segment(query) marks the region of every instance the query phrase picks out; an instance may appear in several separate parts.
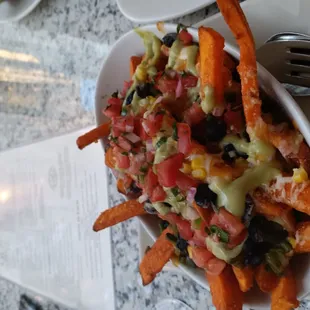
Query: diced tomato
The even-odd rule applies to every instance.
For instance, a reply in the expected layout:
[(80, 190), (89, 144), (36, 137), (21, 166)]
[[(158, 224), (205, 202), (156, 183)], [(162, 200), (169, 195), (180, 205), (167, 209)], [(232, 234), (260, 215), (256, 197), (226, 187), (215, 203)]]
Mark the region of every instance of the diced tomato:
[(244, 129), (245, 125), (244, 118), (242, 114), (242, 111), (237, 111), (227, 110), (224, 115), (224, 119), (227, 125), (227, 128), (232, 131), (237, 133), (241, 133)]
[(115, 156), (116, 162), (117, 167), (121, 169), (125, 169), (129, 168), (130, 164), (129, 156), (121, 154), (124, 153), (124, 150), (118, 147), (114, 147), (113, 150)]
[(189, 176), (185, 174), (178, 170), (176, 180), (176, 184), (180, 190), (185, 192), (191, 188), (192, 187), (197, 187), (198, 183), (198, 181)]
[(175, 91), (177, 87), (178, 81), (177, 79), (172, 79), (164, 75), (158, 81), (158, 82), (156, 86), (163, 94), (170, 93), (175, 93)]
[(129, 141), (124, 138), (123, 136), (119, 136), (118, 139), (117, 143), (119, 146), (120, 147), (126, 151), (129, 151), (131, 149), (131, 145)]
[(192, 231), (190, 222), (186, 221), (187, 220), (183, 220), (176, 223), (177, 227), (178, 230), (181, 237), (186, 240), (190, 240), (193, 236), (193, 231)]
[(206, 236), (204, 236), (204, 234), (200, 231), (202, 230), (196, 230), (195, 229), (194, 234), (193, 238), (188, 242), (192, 245), (203, 247), (206, 247), (206, 243), (205, 242)]
[(114, 129), (118, 130), (122, 132), (132, 132), (134, 128), (134, 118), (131, 116), (121, 116), (117, 117), (113, 117), (112, 120), (112, 127), (113, 131)]
[(185, 155), (189, 153), (191, 148), (191, 130), (188, 124), (182, 123), (178, 123), (177, 125), (178, 143), (178, 151), (181, 153), (185, 154)]
[(131, 81), (124, 81), (123, 90), (121, 92), (121, 96), (124, 97), (125, 97), (128, 90), (132, 85), (133, 83), (132, 79)]
[(201, 229), (195, 229), (194, 231), (194, 235), (192, 239), (191, 239), (189, 243), (192, 245), (198, 245), (196, 246), (206, 247), (206, 245), (205, 240), (208, 235), (205, 230), (206, 229), (204, 228), (209, 226), (209, 223), (205, 222), (202, 222), (200, 228)]
[(210, 259), (214, 258), (214, 256), (210, 251), (205, 248), (195, 246), (197, 247), (192, 247), (192, 259), (196, 265), (200, 268), (207, 268), (207, 264)]
[(200, 104), (195, 102), (192, 106), (185, 111), (183, 115), (184, 121), (190, 126), (196, 125), (197, 124), (201, 122), (206, 116), (200, 105)]
[(225, 269), (226, 265), (226, 262), (215, 257), (213, 258), (211, 258), (207, 263), (205, 268), (207, 273), (215, 276), (221, 274), (221, 272)]
[(122, 103), (121, 99), (112, 97), (108, 99), (108, 105), (104, 111), (103, 112), (106, 116), (110, 118), (115, 117), (120, 115), (121, 111)]
[(193, 39), (191, 34), (185, 29), (184, 29), (180, 31), (178, 35), (178, 38), (182, 41), (184, 45), (188, 45), (193, 42), (192, 41)]
[(142, 125), (142, 123), (143, 119), (141, 118), (135, 118), (134, 123), (134, 133), (138, 135), (141, 139), (142, 141), (146, 141), (149, 138)]
[(167, 159), (160, 163), (156, 165), (156, 169), (159, 182), (162, 186), (168, 187), (172, 187), (176, 186), (176, 181), (178, 172), (182, 165), (184, 158), (184, 154), (180, 153), (176, 154), (169, 157)]
[(144, 129), (148, 136), (152, 137), (156, 135), (160, 129), (162, 125), (163, 118), (163, 114), (153, 113), (147, 117), (147, 119), (142, 120), (142, 125)]
[(167, 221), (172, 225), (176, 225), (179, 233), (182, 238), (186, 240), (190, 240), (193, 236), (194, 232), (192, 231), (190, 222), (184, 219), (180, 216), (172, 212), (164, 216), (159, 216), (163, 219)]
[(248, 234), (246, 229), (245, 228), (242, 232), (235, 236), (233, 235), (232, 234), (229, 238), (229, 243), (227, 244), (228, 248), (233, 248), (240, 244), (244, 241)]
[(181, 79), (183, 87), (186, 89), (194, 87), (197, 85), (198, 79), (196, 76), (188, 74), (188, 75), (183, 76)]
[(147, 152), (146, 155), (146, 161), (149, 163), (153, 163), (155, 155), (153, 152)]
[(158, 184), (158, 179), (157, 175), (153, 172), (152, 168), (150, 168), (145, 178), (145, 184), (144, 189), (146, 193), (147, 193), (150, 198), (152, 194), (152, 193)]
[(136, 155), (130, 155), (130, 167), (128, 170), (129, 173), (133, 175), (136, 175), (141, 174), (140, 168), (144, 165), (145, 165), (145, 155), (144, 153), (140, 153)]
[(229, 236), (235, 236), (241, 233), (245, 228), (244, 224), (240, 221), (241, 220), (229, 212), (223, 207), (220, 209), (219, 213), (215, 213), (210, 223), (211, 225), (215, 225), (221, 228), (226, 231), (231, 235)]
[(160, 185), (157, 185), (153, 191), (151, 196), (150, 198), (151, 202), (164, 201), (166, 197), (166, 193)]

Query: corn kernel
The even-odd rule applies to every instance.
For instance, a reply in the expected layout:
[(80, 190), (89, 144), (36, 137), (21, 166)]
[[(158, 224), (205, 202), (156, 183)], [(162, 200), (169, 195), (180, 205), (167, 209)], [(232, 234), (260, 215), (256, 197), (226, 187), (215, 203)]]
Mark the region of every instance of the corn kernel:
[(301, 183), (308, 180), (308, 175), (304, 168), (302, 167), (294, 169), (293, 168), (294, 173), (293, 174), (293, 181), (297, 183)]
[(192, 248), (193, 247), (189, 246), (187, 248), (188, 253), (190, 258), (192, 259)]
[(294, 238), (290, 237), (288, 237), (287, 240), (291, 245), (293, 249), (296, 247), (296, 240)]
[(199, 155), (194, 158), (193, 159), (191, 162), (191, 167), (193, 170), (201, 168), (204, 168), (205, 166), (205, 157), (201, 155)]
[(183, 167), (181, 168), (183, 168), (183, 172), (186, 174), (190, 174), (192, 172), (191, 165), (188, 163), (183, 163)]
[(207, 176), (206, 170), (203, 168), (199, 168), (201, 169), (196, 169), (192, 171), (192, 176), (197, 179), (204, 181)]

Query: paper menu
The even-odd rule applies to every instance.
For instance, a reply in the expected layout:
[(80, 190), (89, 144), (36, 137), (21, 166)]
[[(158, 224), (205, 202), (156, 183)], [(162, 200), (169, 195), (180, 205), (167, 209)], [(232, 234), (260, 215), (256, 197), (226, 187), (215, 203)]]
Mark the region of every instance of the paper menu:
[(99, 145), (91, 145), (82, 151), (78, 150), (75, 144), (76, 138), (88, 129), (80, 131), (1, 153), (0, 160), (0, 275), (23, 286), (35, 291), (67, 306), (79, 309), (110, 309), (114, 309), (114, 296), (110, 230), (106, 230), (98, 233), (92, 232), (92, 225), (98, 214), (108, 207), (107, 172), (104, 163), (103, 151)]

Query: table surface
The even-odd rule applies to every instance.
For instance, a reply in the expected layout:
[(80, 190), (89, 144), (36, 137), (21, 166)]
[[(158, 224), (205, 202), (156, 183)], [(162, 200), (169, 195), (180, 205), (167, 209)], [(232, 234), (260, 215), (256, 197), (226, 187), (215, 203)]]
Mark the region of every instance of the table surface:
[[(112, 44), (123, 34), (137, 25), (129, 21), (120, 13), (114, 0), (79, 1), (71, 0), (43, 0), (31, 14), (16, 24), (0, 24), (0, 151), (27, 144), (95, 124), (94, 109), (94, 95), (96, 78), (100, 67)], [(164, 272), (157, 276), (153, 283), (146, 287), (142, 286), (138, 270), (138, 243), (137, 220), (133, 219), (112, 228), (112, 249), (115, 286), (116, 310), (133, 309), (153, 309), (154, 305), (163, 299), (172, 298), (183, 300), (194, 309), (212, 309), (210, 293), (187, 277), (178, 273)], [(28, 294), (41, 303), (44, 309), (65, 309), (10, 282), (0, 279), (0, 309), (19, 310), (19, 301), (21, 294)], [(192, 25), (217, 11), (216, 6), (212, 5), (195, 13), (173, 21), (187, 25)], [(116, 192), (113, 177), (109, 177), (110, 205), (116, 204), (123, 198)]]

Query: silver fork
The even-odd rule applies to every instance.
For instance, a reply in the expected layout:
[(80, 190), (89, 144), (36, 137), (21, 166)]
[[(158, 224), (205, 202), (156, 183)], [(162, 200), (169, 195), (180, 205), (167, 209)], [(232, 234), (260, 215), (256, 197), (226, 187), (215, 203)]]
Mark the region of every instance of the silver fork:
[(307, 117), (310, 119), (310, 36), (303, 34), (291, 32), (283, 32), (275, 35), (268, 39), (265, 44), (256, 51), (257, 55), (257, 60), (282, 83), (292, 95)]
[(284, 32), (275, 35), (268, 39), (264, 45), (257, 50), (257, 60), (281, 82), (310, 88), (310, 36), (304, 34), (289, 32)]

